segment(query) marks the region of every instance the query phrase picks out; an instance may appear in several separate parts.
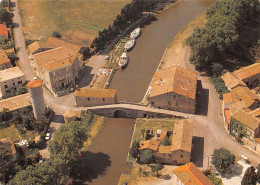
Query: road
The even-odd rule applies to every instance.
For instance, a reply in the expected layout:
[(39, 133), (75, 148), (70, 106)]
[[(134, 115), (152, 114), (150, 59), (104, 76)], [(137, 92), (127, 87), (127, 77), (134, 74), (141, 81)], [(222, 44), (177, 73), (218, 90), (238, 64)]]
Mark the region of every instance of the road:
[[(206, 77), (199, 77), (201, 80), (204, 88), (209, 90), (208, 114), (205, 116), (201, 115), (195, 116), (193, 118), (195, 126), (195, 135), (199, 136), (204, 137), (204, 154), (203, 167), (207, 169), (208, 163), (208, 159), (211, 155), (214, 149), (224, 147), (230, 150), (238, 157), (243, 154), (247, 156), (254, 166), (259, 163), (260, 159), (259, 155), (237, 143), (234, 139), (229, 136), (224, 127), (224, 122), (222, 114), (222, 108), (216, 92), (214, 88), (211, 84)], [(18, 53), (19, 60), (18, 65), (21, 69), (26, 75), (27, 80), (33, 79), (33, 72), (30, 65), (25, 45), (24, 38), (22, 32), (21, 21), (17, 5), (17, 0), (10, 0), (17, 7), (13, 7), (14, 18), (13, 16), (15, 42)], [(47, 105), (53, 108), (57, 115), (62, 115), (66, 110), (77, 109), (74, 106), (74, 97), (73, 93), (62, 97), (55, 98), (48, 90), (44, 88), (44, 97)], [(97, 64), (95, 60), (102, 60), (94, 58), (88, 63), (89, 68), (90, 68), (89, 72), (85, 75), (84, 80), (89, 82), (91, 80), (85, 78), (91, 78), (102, 65), (102, 61)], [(186, 55), (186, 61), (188, 62), (189, 55)], [(59, 117), (56, 121), (63, 117)]]

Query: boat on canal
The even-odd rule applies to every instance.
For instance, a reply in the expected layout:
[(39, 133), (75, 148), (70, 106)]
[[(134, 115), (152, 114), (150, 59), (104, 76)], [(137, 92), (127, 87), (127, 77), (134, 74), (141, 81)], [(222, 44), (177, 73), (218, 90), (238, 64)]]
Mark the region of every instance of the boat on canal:
[(123, 69), (127, 66), (129, 58), (127, 54), (127, 52), (123, 52), (121, 56), (120, 55), (119, 63), (118, 64), (121, 69)]
[(135, 43), (135, 39), (131, 39), (128, 41), (127, 42), (125, 45), (125, 49), (126, 51), (132, 49)]
[(141, 32), (140, 27), (136, 28), (135, 30), (131, 32), (130, 37), (132, 39), (136, 39), (140, 34), (140, 30)]

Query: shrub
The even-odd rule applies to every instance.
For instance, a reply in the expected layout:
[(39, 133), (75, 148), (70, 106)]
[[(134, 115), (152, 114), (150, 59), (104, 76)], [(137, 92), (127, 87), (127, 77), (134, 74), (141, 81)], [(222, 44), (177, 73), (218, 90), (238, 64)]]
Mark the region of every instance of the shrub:
[(52, 36), (57, 38), (61, 38), (61, 35), (58, 31), (54, 31), (52, 34)]

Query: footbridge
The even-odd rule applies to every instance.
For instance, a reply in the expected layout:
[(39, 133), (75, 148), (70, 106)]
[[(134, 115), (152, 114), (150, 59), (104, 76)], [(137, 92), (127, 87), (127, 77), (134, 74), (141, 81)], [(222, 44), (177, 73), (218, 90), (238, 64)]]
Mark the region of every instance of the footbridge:
[(86, 110), (89, 110), (96, 114), (101, 115), (108, 117), (115, 117), (132, 118), (136, 118), (155, 117), (183, 117), (185, 118), (194, 116), (192, 114), (188, 114), (174, 111), (170, 110), (161, 109), (148, 106), (140, 104), (129, 103), (123, 102), (125, 103), (120, 103), (108, 105), (95, 106), (83, 108)]

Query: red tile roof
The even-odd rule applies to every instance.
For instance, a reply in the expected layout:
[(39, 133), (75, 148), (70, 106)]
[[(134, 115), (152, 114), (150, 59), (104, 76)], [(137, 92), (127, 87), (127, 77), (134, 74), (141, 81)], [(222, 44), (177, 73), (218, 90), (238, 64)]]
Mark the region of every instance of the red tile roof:
[(184, 185), (213, 185), (211, 181), (197, 168), (195, 164), (191, 162), (192, 163), (190, 163), (186, 165), (181, 166), (173, 170), (174, 174), (179, 178)]
[(0, 36), (8, 36), (8, 30), (6, 26), (7, 25), (1, 24), (0, 25)]

